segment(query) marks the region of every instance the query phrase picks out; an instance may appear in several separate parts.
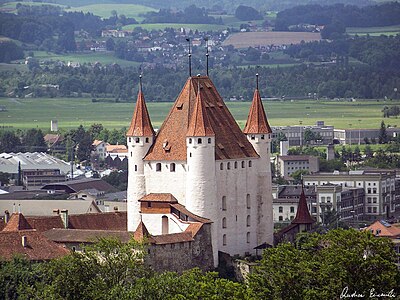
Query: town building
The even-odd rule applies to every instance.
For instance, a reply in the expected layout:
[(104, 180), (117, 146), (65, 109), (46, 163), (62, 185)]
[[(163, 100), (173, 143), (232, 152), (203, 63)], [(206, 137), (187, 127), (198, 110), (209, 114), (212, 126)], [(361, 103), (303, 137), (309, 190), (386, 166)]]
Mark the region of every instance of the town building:
[(291, 176), (292, 174), (301, 170), (311, 173), (319, 172), (319, 158), (315, 156), (307, 155), (287, 155), (283, 156), (278, 156), (276, 161), (277, 163), (277, 169), (282, 177), (287, 180), (293, 179)]
[[(345, 129), (334, 129), (334, 138), (338, 143), (346, 145), (366, 144), (366, 142), (370, 143), (374, 143), (379, 141), (380, 130), (379, 128), (373, 129), (362, 129), (349, 128)], [(397, 138), (400, 134), (400, 128), (394, 127), (386, 128), (386, 133), (389, 138)]]
[(134, 231), (144, 225), (152, 237), (185, 233), (198, 218), (207, 220), (211, 241), (208, 245), (212, 252), (212, 265), (217, 267), (219, 250), (232, 256), (253, 253), (255, 247), (263, 243), (273, 244), (273, 232), (270, 157), (270, 145), (272, 132), (267, 120), (258, 89), (255, 90), (246, 126), (242, 132), (210, 79), (206, 76), (189, 77), (168, 116), (156, 135), (151, 124), (143, 93), (140, 88), (131, 124), (127, 133), (128, 153), (128, 231)]
[(66, 175), (61, 173), (59, 169), (23, 169), (22, 172), (22, 180), (23, 186), (27, 189), (37, 189), (48, 183), (61, 182), (66, 181)]

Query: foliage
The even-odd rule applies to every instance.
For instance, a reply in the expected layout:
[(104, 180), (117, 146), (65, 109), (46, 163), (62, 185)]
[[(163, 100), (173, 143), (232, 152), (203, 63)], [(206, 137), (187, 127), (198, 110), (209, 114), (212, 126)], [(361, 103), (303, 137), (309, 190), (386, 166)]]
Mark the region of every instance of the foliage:
[(5, 40), (6, 41), (0, 41), (0, 62), (10, 63), (13, 59), (14, 60), (20, 59), (24, 57), (24, 54), (20, 46), (19, 46), (15, 43), (13, 41), (9, 41)]
[(259, 12), (254, 8), (249, 6), (241, 5), (240, 5), (236, 8), (235, 13), (235, 17), (242, 21), (260, 20), (264, 19), (263, 18)]
[(389, 138), (387, 134), (386, 127), (384, 121), (382, 121), (381, 124), (379, 132), (379, 134), (378, 138), (379, 144), (386, 144), (388, 142)]
[(21, 143), (23, 146), (23, 150), (26, 152), (46, 152), (47, 150), (47, 146), (45, 142), (43, 132), (39, 129), (32, 128), (24, 132)]
[(353, 230), (338, 229), (329, 231), (325, 234), (308, 234), (300, 235), (296, 244), (282, 243), (275, 248), (265, 249), (260, 265), (249, 277), (248, 285), (250, 294), (256, 299), (335, 299), (340, 296), (343, 288), (348, 287), (350, 291), (369, 292), (372, 287), (378, 291), (384, 288), (388, 292), (392, 289), (396, 289), (399, 283), (398, 271), (394, 262), (395, 256), (392, 242), (385, 238), (377, 238), (368, 232), (360, 232)]
[(389, 106), (391, 107), (385, 106), (382, 110), (384, 119), (385, 118), (389, 118), (391, 116), (396, 116), (396, 117), (400, 115), (400, 107), (396, 105), (392, 106)]
[(102, 179), (119, 190), (124, 191), (122, 190), (126, 190), (127, 186), (128, 178), (128, 173), (125, 171), (114, 171), (109, 174), (109, 175), (102, 177)]
[(296, 184), (301, 184), (302, 182), (303, 175), (308, 175), (309, 173), (309, 171), (308, 170), (304, 170), (300, 169), (301, 170), (297, 170), (291, 174), (291, 176), (293, 179), (293, 183)]
[(338, 159), (328, 160), (321, 158), (320, 157), (319, 166), (319, 171), (322, 172), (332, 172), (336, 170), (341, 171), (346, 171), (347, 169), (345, 165), (342, 160)]
[(4, 131), (0, 133), (0, 152), (4, 152), (8, 153), (16, 151), (20, 151), (22, 146), (20, 139), (13, 131)]

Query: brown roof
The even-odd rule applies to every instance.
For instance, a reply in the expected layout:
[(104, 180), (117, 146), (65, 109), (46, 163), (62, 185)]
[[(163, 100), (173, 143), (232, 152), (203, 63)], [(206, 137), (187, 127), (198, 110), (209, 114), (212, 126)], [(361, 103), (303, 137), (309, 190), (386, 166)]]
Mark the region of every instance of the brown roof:
[(127, 151), (127, 147), (124, 145), (107, 145), (106, 147), (106, 151), (109, 152), (125, 152)]
[(24, 216), (20, 213), (13, 213), (10, 218), (8, 222), (2, 231), (5, 232), (13, 232), (23, 230), (31, 230), (33, 229)]
[(143, 222), (141, 221), (138, 226), (134, 233), (134, 239), (138, 241), (142, 241), (145, 237), (149, 238), (151, 236)]
[(399, 238), (400, 236), (400, 228), (395, 226), (395, 224), (390, 224), (384, 221), (380, 220), (376, 221), (368, 227), (363, 230), (367, 231), (371, 231), (373, 235), (379, 236), (393, 238)]
[[(54, 259), (69, 254), (69, 251), (61, 246), (49, 240), (39, 232), (32, 230), (19, 230), (21, 231), (8, 232), (0, 231), (0, 258), (8, 260), (17, 254), (22, 255), (29, 260), (40, 261)], [(27, 239), (25, 248), (22, 243), (23, 236)]]
[(93, 146), (97, 146), (101, 144), (102, 143), (104, 142), (101, 140), (94, 140), (92, 144)]
[(306, 197), (304, 191), (304, 187), (302, 187), (302, 189), (298, 206), (296, 216), (292, 221), (291, 223), (294, 224), (312, 224), (314, 223), (314, 219), (312, 218), (308, 209)]
[(178, 202), (178, 201), (172, 194), (168, 193), (152, 193), (148, 194), (139, 199), (138, 201), (143, 202), (143, 201), (156, 202), (179, 203)]
[(97, 230), (70, 229), (52, 229), (44, 233), (44, 236), (51, 240), (55, 242), (62, 243), (91, 243), (95, 242), (100, 238), (105, 238), (114, 237), (118, 239), (123, 242), (127, 242), (131, 239), (132, 235), (126, 231)]
[(106, 230), (127, 231), (127, 212), (111, 212), (107, 213), (92, 213), (77, 215), (69, 215), (69, 224), (68, 228), (73, 229), (81, 229), (102, 230)]
[(152, 136), (155, 134), (150, 120), (149, 114), (147, 109), (143, 92), (140, 89), (137, 99), (136, 104), (131, 123), (126, 135), (129, 136)]
[(174, 208), (184, 214), (196, 221), (198, 222), (205, 223), (212, 223), (212, 221), (206, 218), (201, 217), (196, 215), (192, 213), (188, 210), (187, 211), (186, 207), (178, 203), (174, 204), (170, 204), (170, 206)]
[(185, 231), (185, 232), (189, 232), (193, 235), (191, 236), (194, 237), (202, 227), (203, 225), (203, 223), (197, 222), (193, 223), (191, 223)]
[(251, 134), (266, 133), (264, 134), (272, 133), (272, 131), (267, 120), (266, 114), (264, 109), (258, 89), (256, 89), (254, 93), (252, 104), (249, 113), (247, 121), (243, 131), (246, 134)]
[(239, 127), (220, 96), (211, 80), (206, 76), (200, 77), (190, 77), (175, 102), (169, 114), (160, 129), (153, 144), (144, 160), (171, 160), (186, 161), (187, 157), (186, 142), (186, 136), (192, 115), (193, 116), (196, 102), (198, 81), (203, 87), (201, 94), (201, 101), (205, 107), (204, 115), (207, 115), (210, 125), (215, 135), (215, 157), (217, 160), (226, 159), (251, 158), (257, 158), (258, 155)]
[(59, 215), (55, 216), (35, 217), (31, 217), (27, 216), (26, 218), (29, 223), (36, 231), (43, 232), (47, 231), (54, 228), (64, 228), (64, 225)]
[(203, 88), (200, 87), (200, 83), (198, 80), (198, 90), (194, 108), (189, 123), (188, 130), (186, 135), (191, 137), (200, 136), (216, 136), (212, 128), (205, 108), (205, 104), (202, 96), (203, 92), (202, 93)]
[(189, 232), (184, 232), (178, 233), (168, 234), (153, 236), (151, 237), (152, 243), (157, 244), (168, 244), (175, 243), (188, 242), (193, 241), (192, 234)]
[(284, 161), (303, 161), (307, 160), (308, 161), (313, 156), (307, 155), (289, 155), (285, 156), (279, 156), (279, 160), (280, 159)]

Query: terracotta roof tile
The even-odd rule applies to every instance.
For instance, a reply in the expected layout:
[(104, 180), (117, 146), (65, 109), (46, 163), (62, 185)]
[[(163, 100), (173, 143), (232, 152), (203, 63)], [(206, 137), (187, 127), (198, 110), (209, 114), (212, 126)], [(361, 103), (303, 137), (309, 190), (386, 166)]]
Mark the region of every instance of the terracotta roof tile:
[(193, 112), (190, 118), (187, 134), (186, 135), (190, 137), (205, 136), (216, 136), (212, 128), (205, 108), (205, 104), (202, 96), (202, 92), (203, 88), (201, 88), (199, 83), (197, 95)]
[(150, 120), (149, 114), (147, 109), (143, 92), (140, 89), (138, 95), (134, 112), (131, 123), (126, 135), (129, 136), (152, 136), (155, 134)]
[(106, 147), (106, 151), (109, 152), (114, 152), (121, 151), (125, 152), (127, 151), (127, 147), (124, 145), (107, 145)]
[(151, 236), (143, 222), (141, 221), (138, 226), (133, 235), (135, 240), (140, 241), (141, 241), (145, 238), (147, 238), (151, 237)]
[(22, 230), (31, 230), (33, 229), (24, 216), (20, 213), (13, 213), (10, 218), (8, 222), (2, 231), (5, 232), (14, 232)]
[(44, 233), (44, 236), (48, 238), (49, 240), (60, 243), (91, 243), (95, 242), (100, 238), (105, 238), (114, 237), (118, 239), (123, 242), (127, 242), (132, 238), (132, 234), (126, 231), (97, 230), (68, 229), (52, 229)]
[(296, 216), (292, 221), (291, 223), (294, 224), (312, 224), (316, 221), (312, 218), (308, 209), (306, 197), (304, 192), (304, 188), (302, 186), (302, 189), (298, 206)]
[(185, 231), (186, 232), (190, 232), (192, 235), (192, 237), (195, 237), (199, 230), (202, 228), (203, 224), (204, 223), (198, 222), (193, 222), (195, 223), (191, 223)]
[(256, 89), (254, 93), (252, 104), (249, 113), (247, 121), (245, 127), (243, 131), (246, 134), (251, 134), (266, 133), (264, 134), (272, 133), (272, 131), (267, 120), (266, 114), (264, 109), (258, 89)]
[(379, 236), (393, 238), (399, 238), (400, 236), (400, 228), (397, 227), (393, 224), (389, 224), (389, 223), (380, 220), (376, 221), (368, 227), (363, 230), (367, 231), (371, 231), (374, 235)]
[[(205, 106), (205, 113), (208, 117), (210, 125), (215, 134), (215, 144), (221, 146), (215, 147), (215, 156), (217, 160), (228, 159), (253, 158), (257, 158), (258, 156), (251, 144), (241, 130), (226, 106), (211, 80), (207, 76), (201, 77), (190, 77), (187, 81), (160, 129), (153, 144), (144, 160), (167, 160), (186, 161), (187, 157), (186, 142), (186, 135), (188, 131), (189, 121), (194, 112), (198, 82), (203, 86), (203, 90), (201, 94), (201, 101)], [(167, 141), (169, 148), (164, 148)]]
[(64, 225), (59, 215), (55, 216), (51, 216), (37, 217), (31, 217), (27, 216), (26, 218), (29, 223), (36, 231), (43, 232), (47, 231), (54, 228), (64, 228)]
[(69, 215), (69, 229), (80, 229), (103, 230), (108, 230), (127, 231), (127, 212), (111, 212), (109, 213), (92, 213), (77, 215)]
[(152, 193), (148, 194), (139, 199), (139, 201), (144, 202), (142, 201), (158, 202), (177, 203), (178, 203), (178, 201), (172, 194), (168, 193)]
[(212, 223), (212, 221), (206, 218), (201, 217), (196, 215), (192, 213), (188, 210), (187, 211), (186, 207), (178, 203), (174, 204), (170, 204), (171, 207), (175, 208), (175, 209), (189, 217), (198, 222), (205, 223)]

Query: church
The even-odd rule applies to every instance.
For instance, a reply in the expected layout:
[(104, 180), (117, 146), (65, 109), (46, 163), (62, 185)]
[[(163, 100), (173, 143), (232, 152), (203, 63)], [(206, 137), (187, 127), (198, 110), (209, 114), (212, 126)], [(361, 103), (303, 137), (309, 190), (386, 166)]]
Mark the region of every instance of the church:
[[(145, 232), (153, 237), (167, 237), (172, 240), (193, 238), (201, 228), (207, 226), (210, 235), (211, 261), (215, 268), (218, 264), (218, 252), (242, 256), (254, 253), (254, 248), (264, 243), (273, 244), (273, 228), (270, 153), (270, 147), (272, 132), (268, 123), (258, 88), (258, 78), (246, 125), (242, 131), (232, 115), (209, 77), (197, 75), (189, 77), (160, 129), (155, 133), (150, 119), (141, 85), (139, 91), (131, 123), (127, 133), (128, 157), (128, 187), (127, 191), (128, 213), (128, 230), (136, 234)], [(192, 251), (201, 252), (201, 248)]]

